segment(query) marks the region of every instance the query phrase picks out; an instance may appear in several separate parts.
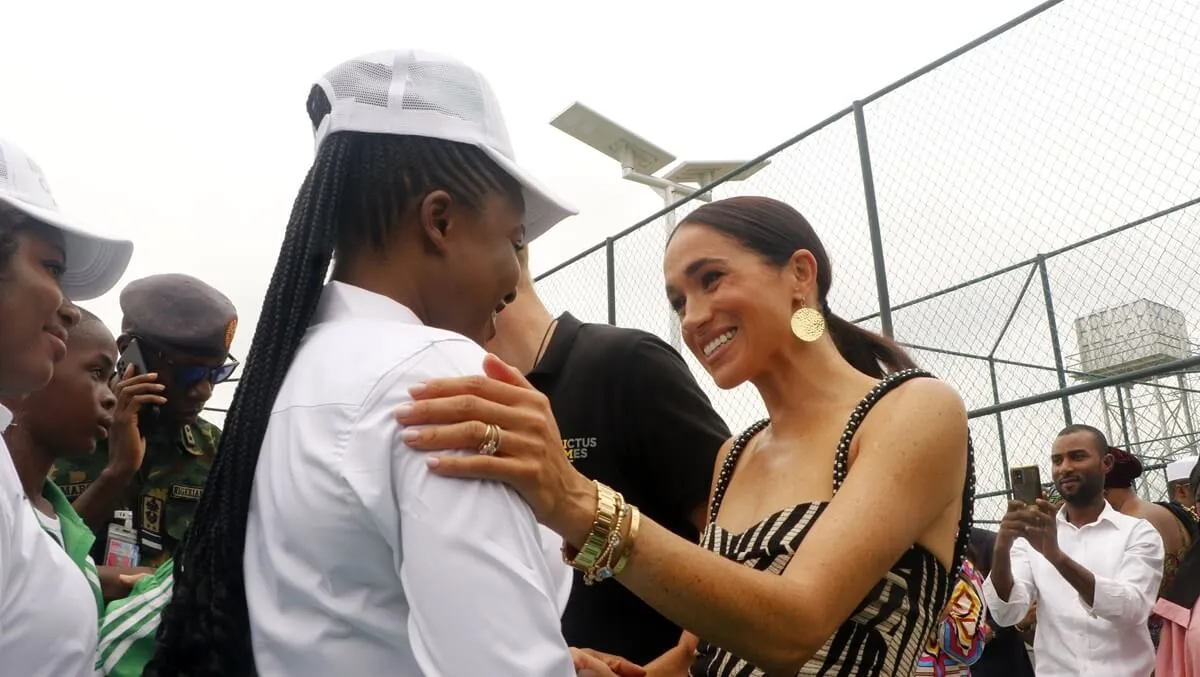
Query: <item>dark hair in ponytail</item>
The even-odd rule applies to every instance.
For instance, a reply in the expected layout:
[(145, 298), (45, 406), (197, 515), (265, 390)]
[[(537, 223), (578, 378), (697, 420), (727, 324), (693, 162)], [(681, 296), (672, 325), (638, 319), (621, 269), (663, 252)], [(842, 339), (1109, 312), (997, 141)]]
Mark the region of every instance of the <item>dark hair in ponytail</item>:
[[(242, 569), (248, 512), (255, 469), (274, 401), (316, 309), (335, 248), (341, 257), (352, 256), (364, 247), (386, 248), (399, 219), (409, 207), (434, 190), (445, 190), (465, 205), (479, 208), (488, 194), (494, 190), (520, 201), (520, 184), (476, 147), (432, 138), (343, 132), (330, 135), (323, 143), (297, 197), (263, 305), (245, 367), (228, 414), (219, 449), (190, 530), (176, 556), (173, 597), (163, 613), (154, 656), (143, 675), (147, 677), (256, 675)], [(307, 103), (314, 129), (330, 110), (330, 102), (321, 88), (314, 87)]]
[(771, 265), (778, 267), (786, 265), (797, 250), (809, 250), (815, 258), (817, 268), (818, 302), (832, 340), (844, 359), (861, 372), (876, 378), (883, 378), (887, 373), (915, 367), (915, 363), (900, 346), (888, 338), (858, 326), (832, 313), (826, 303), (832, 280), (831, 265), (823, 244), (803, 215), (786, 203), (766, 197), (745, 196), (729, 198), (702, 205), (689, 214), (680, 222), (679, 227), (691, 224), (710, 228), (732, 239), (759, 255)]

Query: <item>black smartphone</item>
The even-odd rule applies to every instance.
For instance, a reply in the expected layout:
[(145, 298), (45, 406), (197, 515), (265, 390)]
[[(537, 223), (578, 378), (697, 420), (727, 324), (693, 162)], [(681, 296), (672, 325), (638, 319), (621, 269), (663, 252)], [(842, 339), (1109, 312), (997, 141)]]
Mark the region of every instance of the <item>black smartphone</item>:
[(119, 355), (116, 367), (116, 377), (117, 381), (124, 379), (127, 369), (132, 365), (135, 370), (135, 375), (147, 373), (148, 371), (140, 346), (136, 338), (131, 339), (125, 350)]
[(1014, 499), (1022, 502), (1029, 506), (1033, 506), (1037, 500), (1044, 497), (1040, 477), (1040, 472), (1038, 466), (1025, 466), (1010, 468), (1010, 477), (1013, 495)]
[[(149, 370), (137, 339), (133, 338), (123, 352), (119, 355), (116, 367), (116, 374), (112, 385), (115, 389), (115, 384), (125, 378), (125, 373), (131, 365), (134, 369), (134, 376), (149, 373)], [(156, 417), (160, 414), (160, 408), (156, 405), (146, 405), (140, 409), (141, 414)]]

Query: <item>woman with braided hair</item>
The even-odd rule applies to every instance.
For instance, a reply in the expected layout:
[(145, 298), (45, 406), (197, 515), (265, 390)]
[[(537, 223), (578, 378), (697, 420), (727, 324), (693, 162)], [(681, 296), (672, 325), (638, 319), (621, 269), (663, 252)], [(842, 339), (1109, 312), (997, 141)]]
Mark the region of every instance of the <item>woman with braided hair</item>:
[(147, 676), (270, 676), (395, 675), (567, 677), (579, 670), (602, 677), (613, 672), (595, 657), (569, 652), (558, 626), (570, 573), (557, 557), (558, 542), (540, 530), (528, 506), (504, 484), (479, 481), (463, 493), (461, 484), (429, 474), (423, 458), (409, 450), (391, 422), (392, 408), (410, 400), (409, 387), (432, 378), (481, 372), (483, 345), (495, 332), (494, 317), (512, 298), (520, 272), (516, 251), (573, 212), (516, 165), (495, 96), (479, 73), (450, 57), (414, 50), (368, 54), (335, 67), (312, 88), (307, 107), (316, 137), (316, 158), (295, 202), (241, 380), (230, 408), (217, 456), (183, 551), (176, 556), (173, 596), (163, 616)]

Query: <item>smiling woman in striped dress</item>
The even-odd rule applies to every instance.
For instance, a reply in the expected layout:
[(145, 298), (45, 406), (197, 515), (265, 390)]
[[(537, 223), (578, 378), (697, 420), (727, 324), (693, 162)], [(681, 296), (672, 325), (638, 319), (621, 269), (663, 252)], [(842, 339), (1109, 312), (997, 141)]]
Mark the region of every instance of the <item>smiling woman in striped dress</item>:
[(653, 677), (760, 677), (764, 675), (910, 677), (945, 608), (968, 545), (974, 489), (971, 447), (964, 404), (952, 387), (919, 370), (899, 345), (830, 311), (832, 272), (827, 252), (808, 221), (790, 205), (766, 197), (735, 197), (708, 203), (691, 212), (668, 238), (664, 267), (668, 300), (679, 317), (684, 344), (721, 389), (753, 384), (769, 415), (726, 444), (717, 462), (706, 527), (699, 547), (656, 525), (612, 489), (581, 476), (564, 457), (551, 406), (518, 372), (490, 357), (484, 365), (490, 379), (462, 378), (426, 382), (413, 388), (415, 402), (395, 411), (409, 448), (432, 451), (478, 448), (479, 454), (431, 455), (430, 464), (440, 476), (497, 478), (517, 488), (543, 522), (565, 539), (564, 557), (594, 583), (612, 578), (687, 631), (677, 649), (646, 666)]

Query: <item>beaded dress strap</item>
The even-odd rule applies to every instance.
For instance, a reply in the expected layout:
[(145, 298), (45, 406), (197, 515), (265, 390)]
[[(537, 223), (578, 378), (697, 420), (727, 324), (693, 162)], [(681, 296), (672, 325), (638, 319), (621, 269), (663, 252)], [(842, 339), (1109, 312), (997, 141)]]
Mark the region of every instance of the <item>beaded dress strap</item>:
[[(839, 490), (847, 472), (849, 446), (852, 439), (865, 416), (882, 397), (900, 384), (913, 378), (932, 376), (927, 372), (919, 369), (908, 369), (890, 374), (874, 386), (856, 407), (845, 427), (835, 456), (834, 479), (834, 494)], [(736, 438), (719, 471), (709, 515), (709, 524), (715, 524), (719, 509), (738, 460), (752, 438), (766, 428), (770, 424), (770, 419), (762, 419), (751, 425)]]

